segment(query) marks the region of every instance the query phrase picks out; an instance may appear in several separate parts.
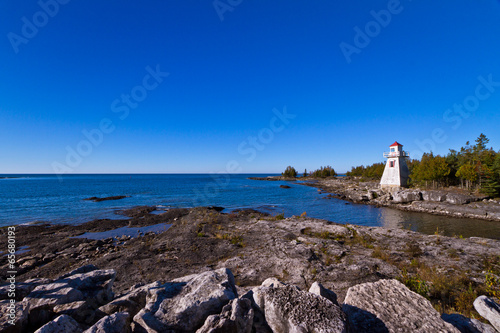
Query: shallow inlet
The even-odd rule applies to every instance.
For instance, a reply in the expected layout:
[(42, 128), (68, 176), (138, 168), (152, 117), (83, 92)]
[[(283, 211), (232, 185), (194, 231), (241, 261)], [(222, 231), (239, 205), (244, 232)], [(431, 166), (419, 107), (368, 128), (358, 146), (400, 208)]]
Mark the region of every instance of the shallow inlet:
[(156, 233), (160, 233), (165, 231), (173, 225), (163, 223), (154, 225), (141, 227), (123, 227), (102, 232), (89, 232), (70, 238), (84, 238), (94, 240), (103, 240), (109, 238), (128, 236), (132, 238), (138, 237), (139, 235), (144, 234), (150, 232)]

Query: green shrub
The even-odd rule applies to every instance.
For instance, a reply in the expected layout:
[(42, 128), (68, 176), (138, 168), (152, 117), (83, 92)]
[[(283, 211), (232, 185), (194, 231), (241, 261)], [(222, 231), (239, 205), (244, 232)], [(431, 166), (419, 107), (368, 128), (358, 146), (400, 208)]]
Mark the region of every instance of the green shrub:
[(297, 176), (297, 172), (295, 168), (291, 166), (288, 166), (284, 172), (283, 171), (282, 176), (290, 178), (296, 178)]

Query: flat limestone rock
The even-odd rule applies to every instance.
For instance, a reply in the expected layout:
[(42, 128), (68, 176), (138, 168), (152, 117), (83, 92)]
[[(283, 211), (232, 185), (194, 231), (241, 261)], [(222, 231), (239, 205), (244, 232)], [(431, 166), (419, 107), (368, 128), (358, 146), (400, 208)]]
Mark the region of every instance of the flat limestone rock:
[(134, 327), (139, 327), (148, 332), (158, 332), (171, 330), (176, 331), (193, 331), (202, 326), (209, 315), (218, 314), (229, 301), (237, 297), (237, 293), (233, 275), (230, 270), (223, 268), (213, 271), (209, 271), (196, 275), (192, 275), (176, 279), (160, 288), (154, 288), (153, 291), (148, 291), (147, 302), (146, 307), (134, 316)]
[(108, 316), (101, 319), (91, 327), (83, 333), (125, 333), (130, 332), (130, 315), (126, 312), (121, 312)]
[(24, 303), (16, 302), (18, 303), (13, 303), (8, 299), (4, 300), (0, 300), (0, 332), (5, 333), (22, 332), (27, 324), (28, 316), (28, 311), (29, 305)]
[(82, 330), (76, 321), (71, 317), (67, 315), (61, 315), (52, 321), (46, 324), (34, 332), (37, 333), (77, 333), (82, 332)]
[(336, 332), (347, 332), (347, 325), (346, 318), (340, 307), (323, 297), (315, 294), (299, 290), (293, 286), (283, 286), (278, 288), (268, 287), (262, 287), (254, 289), (253, 297), (256, 304), (264, 314), (268, 325), (275, 332), (313, 332), (317, 333)]
[(118, 312), (128, 312), (132, 317), (140, 311), (145, 306), (146, 302), (146, 298), (149, 289), (159, 288), (162, 285), (158, 282), (154, 282), (154, 283), (134, 288), (125, 294), (115, 299), (109, 303), (100, 307), (99, 311), (108, 315)]
[(344, 303), (343, 308), (348, 317), (350, 328), (356, 332), (448, 332), (459, 333), (460, 331), (450, 324), (441, 319), (440, 315), (433, 307), (430, 302), (423, 297), (411, 291), (399, 281), (395, 280), (381, 280), (376, 282), (360, 284), (349, 288)]
[(487, 319), (491, 324), (494, 327), (500, 332), (500, 305), (493, 301), (492, 299), (485, 296), (479, 296), (473, 303), (474, 307), (479, 314), (483, 317)]

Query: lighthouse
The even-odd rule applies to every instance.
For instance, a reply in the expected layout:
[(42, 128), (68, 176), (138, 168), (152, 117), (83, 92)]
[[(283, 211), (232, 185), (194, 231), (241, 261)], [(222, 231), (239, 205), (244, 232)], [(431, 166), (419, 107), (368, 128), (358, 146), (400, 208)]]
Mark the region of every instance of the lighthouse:
[(406, 162), (406, 158), (410, 155), (402, 149), (404, 145), (402, 145), (396, 141), (389, 147), (390, 151), (383, 154), (384, 157), (388, 158), (381, 180), (380, 184), (383, 189), (387, 189), (403, 187), (407, 186), (407, 183), (409, 175), (409, 170)]

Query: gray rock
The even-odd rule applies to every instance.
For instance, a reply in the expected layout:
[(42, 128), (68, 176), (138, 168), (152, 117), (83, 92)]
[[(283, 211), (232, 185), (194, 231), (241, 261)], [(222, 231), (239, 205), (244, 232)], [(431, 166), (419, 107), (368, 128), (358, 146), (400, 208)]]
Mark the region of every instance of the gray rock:
[(79, 301), (75, 302), (55, 305), (52, 311), (57, 315), (61, 315), (63, 314), (71, 316), (74, 319), (79, 322), (89, 324), (93, 323), (95, 318), (95, 310), (90, 307), (86, 301)]
[(210, 315), (206, 320), (203, 326), (197, 330), (197, 333), (231, 333), (233, 332), (250, 333), (252, 330), (254, 316), (254, 312), (252, 308), (252, 302), (248, 299), (243, 299), (233, 299), (230, 303), (223, 307), (222, 312), (218, 315)]
[(223, 307), (231, 300), (238, 297), (233, 275), (230, 270), (223, 268), (213, 271), (204, 272), (198, 275), (192, 275), (177, 279), (158, 288), (148, 291), (146, 307), (134, 316), (134, 327), (139, 330), (142, 329), (148, 332), (152, 332), (172, 330), (183, 331), (193, 331), (202, 326), (209, 315), (220, 313)]
[(82, 332), (82, 330), (78, 323), (71, 317), (67, 315), (61, 315), (52, 321), (44, 325), (34, 332), (37, 333), (75, 333)]
[(442, 319), (456, 327), (461, 333), (496, 333), (497, 331), (491, 326), (487, 324), (483, 323), (476, 319), (471, 319), (461, 315), (457, 314), (443, 314), (441, 317)]
[(53, 283), (41, 285), (37, 287), (27, 296), (23, 300), (24, 303), (29, 303), (30, 307), (30, 312), (42, 307), (51, 309), (58, 304), (70, 303), (83, 300), (84, 296), (82, 292), (74, 288), (63, 282), (55, 282)]
[(455, 204), (460, 205), (469, 203), (474, 200), (473, 199), (471, 196), (457, 193), (448, 193), (446, 196), (446, 201), (452, 204)]
[(320, 283), (316, 282), (314, 282), (311, 286), (308, 292), (324, 297), (329, 300), (333, 303), (337, 305), (338, 305), (337, 299), (337, 295), (332, 291), (324, 287)]
[(344, 303), (343, 308), (348, 317), (350, 328), (356, 332), (459, 332), (454, 326), (441, 319), (440, 315), (433, 307), (430, 302), (423, 297), (411, 291), (399, 281), (395, 280), (381, 280), (376, 282), (360, 284), (350, 288), (347, 293)]
[(126, 333), (130, 332), (130, 315), (126, 312), (121, 312), (108, 316), (101, 319), (91, 327), (83, 332), (85, 333)]
[(443, 191), (422, 191), (422, 199), (425, 201), (442, 202), (446, 201), (446, 199), (447, 193)]
[(86, 273), (97, 270), (99, 269), (95, 266), (91, 264), (88, 265), (82, 266), (59, 277), (58, 280), (61, 279), (63, 279), (72, 275)]
[(117, 312), (128, 312), (131, 317), (135, 316), (141, 309), (145, 307), (146, 303), (146, 298), (149, 289), (159, 288), (162, 285), (158, 282), (154, 282), (154, 283), (142, 286), (136, 288), (132, 288), (129, 292), (105, 305), (101, 306), (98, 310), (105, 314), (110, 315)]
[(474, 307), (479, 314), (490, 322), (493, 327), (500, 332), (500, 305), (495, 302), (490, 298), (483, 295), (478, 297), (473, 303)]
[(392, 193), (393, 201), (393, 202), (398, 203), (407, 203), (415, 201), (419, 201), (422, 200), (422, 196), (420, 192), (418, 191), (403, 190)]
[(266, 287), (282, 287), (287, 285), (283, 283), (277, 279), (273, 277), (274, 278), (268, 278), (262, 282), (261, 286)]
[(97, 306), (109, 302), (113, 297), (112, 286), (116, 276), (116, 271), (112, 269), (107, 270), (94, 270), (83, 273), (77, 273), (58, 280), (55, 282), (62, 282), (66, 283), (70, 286), (83, 292), (86, 300), (93, 305)]
[[(29, 279), (24, 282), (16, 282), (16, 287), (15, 293), (16, 293), (15, 297), (16, 301), (20, 301), (30, 293), (36, 287), (41, 284), (46, 284), (52, 282), (52, 280), (39, 278), (35, 278), (33, 279)], [(7, 299), (11, 298), (8, 295), (10, 286), (9, 284), (5, 284), (0, 287), (0, 300)]]
[(253, 298), (256, 304), (265, 315), (266, 322), (274, 332), (347, 332), (347, 325), (345, 315), (339, 307), (327, 299), (321, 296), (300, 290), (292, 286), (278, 287), (280, 288), (262, 287), (254, 290)]
[(22, 332), (26, 326), (28, 322), (28, 314), (29, 306), (30, 305), (18, 302), (13, 304), (9, 298), (5, 300), (0, 300), (0, 332), (5, 333)]

